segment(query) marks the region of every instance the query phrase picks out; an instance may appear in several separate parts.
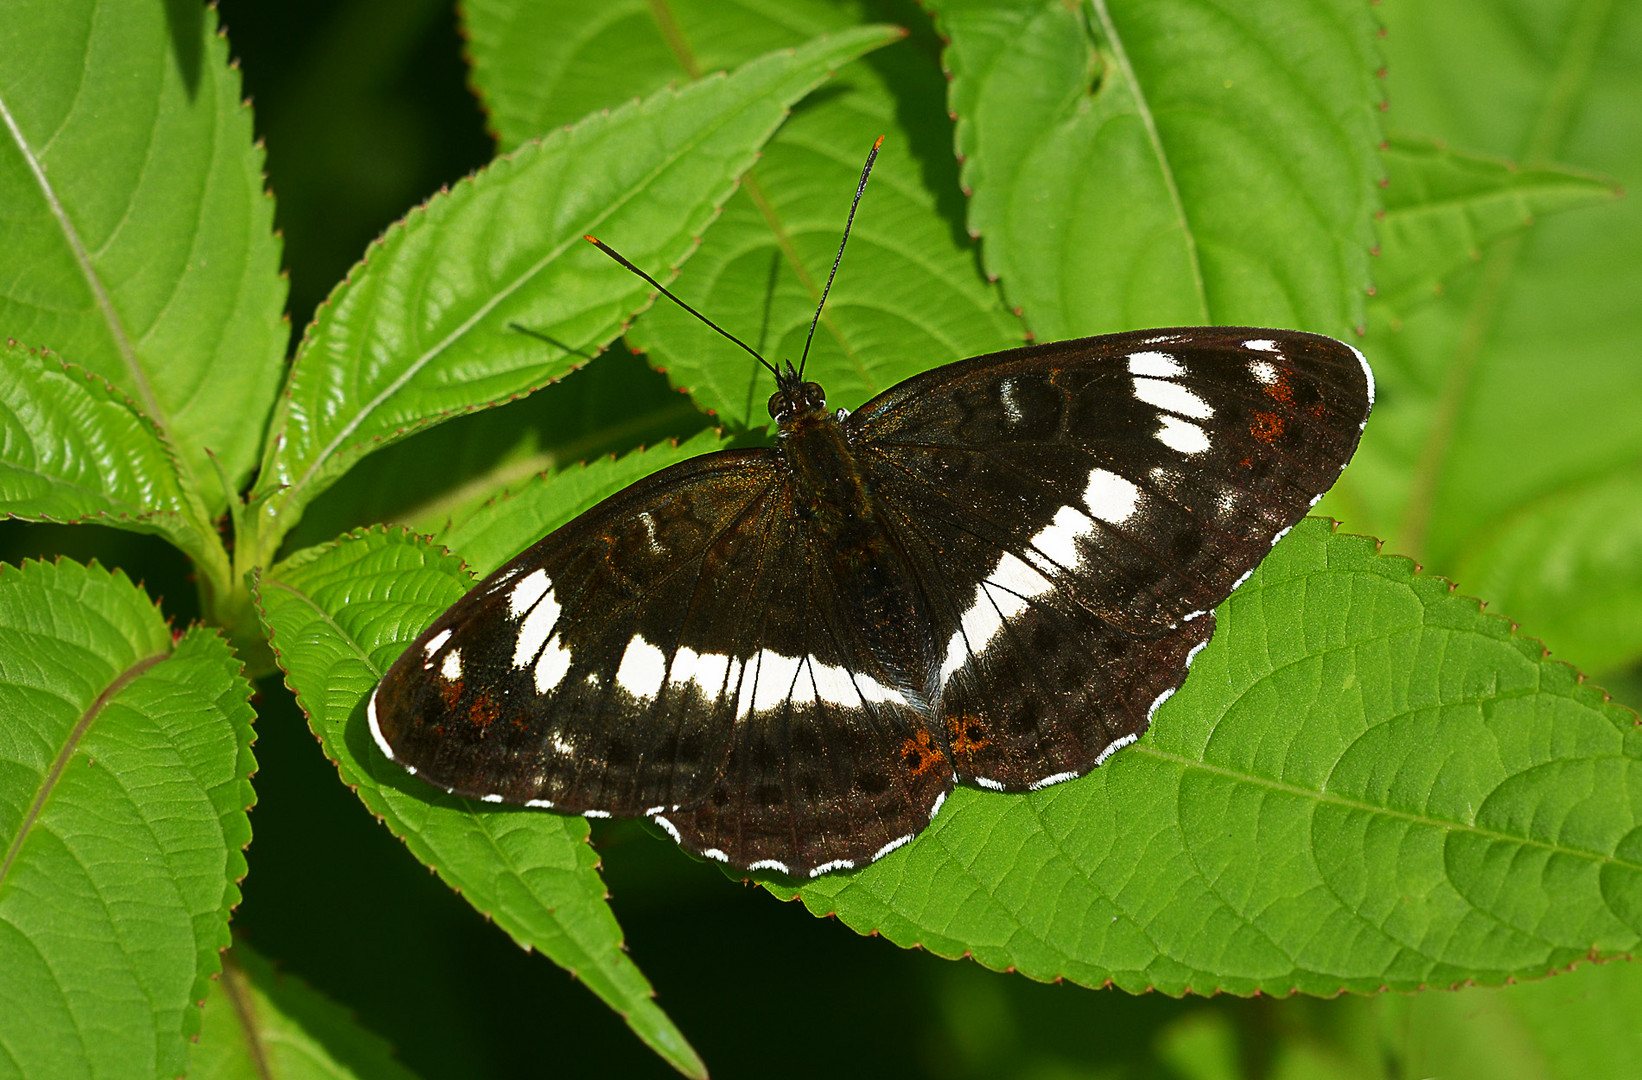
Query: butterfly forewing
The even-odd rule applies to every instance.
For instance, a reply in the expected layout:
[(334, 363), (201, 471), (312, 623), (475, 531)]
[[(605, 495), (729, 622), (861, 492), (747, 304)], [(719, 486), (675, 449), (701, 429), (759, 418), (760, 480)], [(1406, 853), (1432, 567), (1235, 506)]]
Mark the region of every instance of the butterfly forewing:
[(435, 783), (464, 795), (578, 811), (650, 816), (689, 849), (739, 867), (803, 875), (862, 865), (903, 843), (929, 823), (955, 780), (1001, 790), (1026, 790), (1081, 775), (1142, 733), (1214, 629), (1214, 609), (1331, 484), (1352, 455), (1372, 402), (1371, 374), (1354, 349), (1318, 335), (1231, 327), (1150, 331), (1037, 346), (954, 363), (904, 382), (838, 423), (813, 388), (788, 372), (777, 385), (782, 437), (772, 449), (718, 453), (664, 471), (597, 506), (493, 574), (413, 643), (384, 679), (368, 709), (375, 734), (388, 755)]
[(1106, 621), (1136, 633), (1163, 628), (1216, 605), (1335, 479), (1354, 449), (1372, 397), (1365, 366), (1353, 350), (1320, 335), (1239, 328), (1145, 331), (1043, 345), (963, 361), (908, 380), (854, 413), (848, 422), (876, 483), (891, 493), (887, 501), (957, 518), (1006, 547)]
[(760, 568), (756, 542), (782, 507), (775, 463), (767, 452), (723, 452), (683, 463), (607, 500), (503, 566), (468, 594), (406, 650), (385, 677), (372, 701), (372, 723), (391, 756), (433, 783), (466, 796), (630, 816), (698, 802), (718, 775), (729, 752), (735, 706)]

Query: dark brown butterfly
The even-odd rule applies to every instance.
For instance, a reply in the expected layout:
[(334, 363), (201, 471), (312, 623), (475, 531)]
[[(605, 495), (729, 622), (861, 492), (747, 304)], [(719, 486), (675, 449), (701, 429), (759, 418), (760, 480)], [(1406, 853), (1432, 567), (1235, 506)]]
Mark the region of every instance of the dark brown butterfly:
[(955, 783), (1020, 793), (1081, 776), (1140, 735), (1214, 631), (1214, 610), (1331, 485), (1353, 454), (1373, 401), (1372, 372), (1358, 351), (1328, 337), (1292, 331), (1219, 327), (1150, 330), (1039, 345), (963, 360), (903, 381), (852, 413), (829, 411), (821, 388), (787, 363), (768, 406), (779, 433), (774, 447), (712, 453), (664, 470), (607, 499), (505, 564), (421, 633), (384, 677), (368, 705), (370, 728), (383, 752), (423, 779), (463, 796), (580, 814), (650, 817), (692, 852), (741, 868), (808, 876), (865, 865), (909, 841), (932, 820)]

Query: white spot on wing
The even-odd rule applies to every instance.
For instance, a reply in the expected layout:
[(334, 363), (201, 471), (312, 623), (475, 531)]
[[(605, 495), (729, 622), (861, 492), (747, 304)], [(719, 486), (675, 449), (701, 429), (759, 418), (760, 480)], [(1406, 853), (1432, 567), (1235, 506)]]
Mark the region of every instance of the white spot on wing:
[(1213, 409), (1195, 393), (1174, 383), (1152, 378), (1138, 377), (1133, 379), (1136, 399), (1180, 415), (1198, 419), (1206, 419), (1213, 415)]
[(1170, 415), (1165, 415), (1156, 436), (1165, 445), (1181, 453), (1191, 455), (1207, 450), (1211, 444), (1203, 429), (1189, 421)]
[(1132, 516), (1137, 506), (1140, 492), (1137, 486), (1127, 479), (1101, 468), (1091, 469), (1088, 485), (1084, 493), (1084, 501), (1095, 518), (1114, 525), (1121, 525)]
[(1271, 544), (1273, 547), (1287, 535), (1291, 530), (1292, 526), (1281, 529), (1272, 539)]
[(430, 660), (438, 650), (451, 636), (453, 631), (447, 628), (428, 641), (424, 646), (425, 656)]
[(540, 799), (531, 799), (526, 801), (524, 805), (528, 807), (535, 808), (551, 809), (555, 805), (552, 800)]
[(764, 648), (757, 656), (758, 668), (750, 708), (753, 713), (773, 708), (788, 698), (802, 662), (802, 658), (786, 657)]
[(1004, 785), (1000, 782), (990, 779), (976, 776), (973, 781), (982, 788), (997, 791), (1004, 791)]
[(1196, 656), (1208, 645), (1208, 641), (1203, 641), (1194, 646), (1188, 653), (1185, 659), (1185, 665), (1189, 668)]
[(503, 802), (503, 796), (500, 794), (487, 794), (481, 797), (481, 801), (487, 803), (499, 803)]
[(462, 678), (461, 649), (452, 649), (445, 656), (441, 664), (440, 671), (441, 676), (447, 681), (454, 682)]
[(1278, 347), (1275, 341), (1268, 339), (1252, 339), (1242, 342), (1243, 347), (1251, 350), (1274, 353), (1278, 353)]
[(713, 860), (726, 863), (729, 861), (728, 857), (722, 850), (715, 848), (710, 848), (700, 852), (704, 857)]
[(707, 699), (714, 700), (724, 689), (732, 658), (727, 655), (715, 653), (698, 654), (687, 647), (680, 647), (675, 653), (669, 674), (669, 683), (677, 685), (692, 681)]
[(941, 676), (944, 681), (966, 664), (969, 658), (969, 652), (962, 630), (954, 632), (949, 642), (941, 668)]
[(509, 595), (509, 608), (511, 617), (516, 618), (534, 606), (543, 593), (552, 585), (545, 570), (537, 569), (514, 586)]
[(1258, 359), (1250, 362), (1249, 367), (1250, 372), (1256, 380), (1263, 385), (1274, 385), (1279, 381), (1280, 375), (1276, 367), (1264, 359)]
[(534, 683), (538, 694), (546, 694), (559, 684), (568, 672), (572, 657), (570, 652), (555, 635), (543, 650), (534, 670)]
[(817, 866), (809, 871), (809, 877), (814, 878), (836, 870), (847, 869), (853, 869), (855, 864), (852, 860), (840, 859)]
[(1031, 539), (1031, 546), (1054, 564), (1069, 569), (1077, 567), (1082, 560), (1077, 548), (1076, 541), (1091, 531), (1092, 520), (1073, 506), (1064, 506), (1059, 510), (1051, 523)]
[(828, 704), (849, 707), (861, 705), (862, 697), (848, 671), (842, 668), (819, 662), (813, 656), (808, 658), (808, 667), (812, 675), (816, 699)]
[(655, 816), (651, 819), (669, 834), (675, 842), (682, 843), (681, 835), (678, 829), (667, 818), (659, 816)]
[(1040, 596), (1052, 590), (1054, 586), (1046, 577), (1010, 552), (1004, 552), (997, 566), (989, 577), (988, 582), (1017, 594), (1028, 597)]
[[(967, 663), (971, 653), (980, 654), (1002, 627), (1005, 619), (1014, 617), (1029, 606), (1025, 598), (1033, 598), (1049, 592), (1055, 587), (1042, 573), (1010, 552), (1004, 552), (992, 574), (976, 589), (971, 604), (960, 618), (960, 628), (950, 639), (942, 666), (942, 677), (948, 677)], [(1080, 521), (1084, 519), (1072, 512)]]
[(1036, 791), (1077, 777), (1077, 773), (1070, 771), (1051, 775), (1030, 784), (1028, 790)]
[(929, 817), (932, 822), (941, 809), (948, 794), (943, 791), (939, 795), (936, 801), (930, 811)]
[(913, 839), (913, 834), (908, 834), (887, 842), (868, 860), (875, 863), (886, 855), (907, 843)]
[(1138, 736), (1134, 734), (1127, 734), (1114, 741), (1101, 751), (1095, 762), (1096, 768), (1100, 765), (1115, 752), (1137, 741)]
[(519, 628), (512, 665), (518, 668), (526, 667), (533, 662), (557, 623), (561, 610), (544, 572), (538, 571), (520, 583), (510, 598), (510, 607), (521, 591), (539, 577), (544, 586), (535, 592), (533, 604)]
[(1174, 687), (1161, 692), (1148, 709), (1147, 718), (1149, 724), (1158, 710), (1175, 692)]
[[(1154, 351), (1144, 351), (1128, 355), (1128, 369), (1131, 375), (1159, 378), (1168, 378), (1184, 375), (1184, 367), (1170, 354)], [(1168, 340), (1160, 338), (1154, 340)]]
[(1252, 575), (1255, 569), (1251, 568), (1238, 578), (1232, 587), (1232, 591), (1234, 591), (1247, 581)]
[(582, 811), (582, 816), (589, 818), (598, 818), (602, 819), (611, 817), (610, 812), (602, 810), (591, 809)]
[(555, 733), (550, 739), (550, 743), (555, 751), (566, 756), (570, 756), (574, 754), (575, 750), (574, 745), (565, 739), (559, 734)]
[(393, 752), (381, 730), (376, 705), (377, 692), (373, 690), (367, 706), (367, 716), (369, 729), (375, 742), (383, 753), (389, 760), (393, 760)]
[(644, 640), (642, 636), (636, 635), (630, 640), (616, 674), (616, 683), (636, 698), (654, 698), (666, 677), (666, 657), (660, 648)]
[(748, 869), (752, 871), (763, 870), (773, 870), (785, 874), (790, 872), (786, 864), (778, 860), (772, 859), (764, 859), (749, 864)]

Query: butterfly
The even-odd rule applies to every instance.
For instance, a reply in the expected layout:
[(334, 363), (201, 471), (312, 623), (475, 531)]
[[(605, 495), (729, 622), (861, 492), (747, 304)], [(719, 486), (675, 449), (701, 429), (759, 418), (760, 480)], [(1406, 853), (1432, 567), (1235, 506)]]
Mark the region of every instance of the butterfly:
[[(1030, 792), (1083, 775), (1141, 736), (1214, 632), (1215, 609), (1326, 491), (1353, 455), (1373, 402), (1373, 372), (1352, 346), (1312, 333), (1232, 326), (1148, 330), (1035, 345), (954, 362), (902, 381), (853, 412), (829, 410), (822, 388), (786, 362), (768, 402), (776, 445), (711, 453), (662, 470), (598, 504), (497, 569), (415, 639), (380, 681), (366, 712), (382, 753), (426, 781), (462, 796), (586, 815), (648, 817), (690, 852), (741, 869), (807, 877), (865, 866), (910, 841), (933, 820), (957, 783), (1002, 792)], [(598, 245), (671, 299), (707, 320), (603, 244)]]

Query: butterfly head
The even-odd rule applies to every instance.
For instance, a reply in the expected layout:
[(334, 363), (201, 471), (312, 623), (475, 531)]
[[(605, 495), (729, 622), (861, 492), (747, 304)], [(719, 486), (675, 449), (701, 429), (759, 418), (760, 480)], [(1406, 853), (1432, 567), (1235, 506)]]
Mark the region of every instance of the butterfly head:
[(784, 370), (777, 373), (777, 390), (768, 400), (768, 410), (771, 417), (777, 424), (785, 426), (806, 417), (826, 412), (827, 403), (823, 389), (818, 383), (803, 380), (801, 375), (788, 360)]

